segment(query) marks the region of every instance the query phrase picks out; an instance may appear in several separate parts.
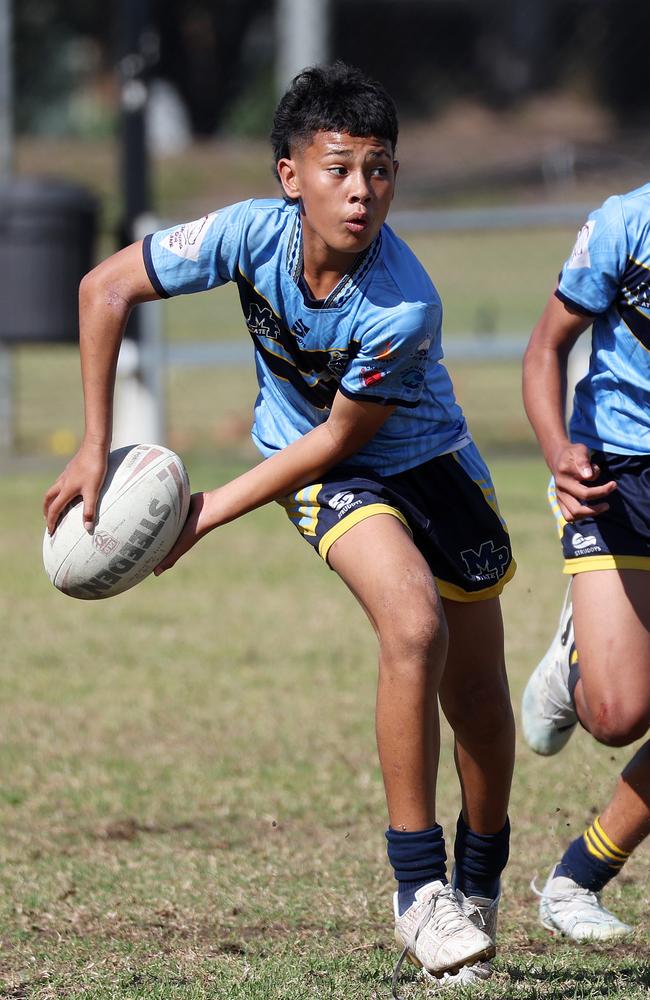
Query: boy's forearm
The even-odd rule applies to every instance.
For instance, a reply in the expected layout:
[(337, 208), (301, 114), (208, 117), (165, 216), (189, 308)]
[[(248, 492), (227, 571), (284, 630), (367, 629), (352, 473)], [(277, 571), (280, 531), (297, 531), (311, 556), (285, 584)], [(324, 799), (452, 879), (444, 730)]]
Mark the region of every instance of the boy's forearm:
[(110, 445), (112, 429), (113, 397), (118, 356), (126, 324), (133, 304), (157, 297), (147, 277), (142, 260), (141, 244), (133, 244), (109, 258), (84, 277), (80, 285), (79, 299), (80, 348), (86, 431), (85, 442), (107, 449)]
[(226, 523), (273, 500), (279, 499), (307, 484), (315, 482), (329, 469), (349, 456), (353, 452), (333, 437), (325, 422), (277, 453), (223, 486), (205, 495), (204, 522), (207, 530)]
[(569, 443), (565, 420), (566, 380), (566, 358), (553, 349), (531, 344), (524, 359), (523, 378), (523, 395), (526, 412), (538, 440), (547, 464), (552, 468), (553, 462), (559, 451)]
[(112, 431), (113, 396), (118, 355), (124, 329), (129, 313), (126, 303), (105, 304), (102, 297), (84, 290), (83, 283), (80, 292), (80, 349), (85, 421), (85, 442), (104, 448), (109, 448)]
[(532, 334), (524, 357), (523, 374), (523, 395), (526, 412), (537, 437), (546, 461), (551, 470), (560, 452), (570, 444), (566, 424), (567, 367), (569, 354), (578, 337), (592, 323), (592, 318), (576, 311), (552, 294)]

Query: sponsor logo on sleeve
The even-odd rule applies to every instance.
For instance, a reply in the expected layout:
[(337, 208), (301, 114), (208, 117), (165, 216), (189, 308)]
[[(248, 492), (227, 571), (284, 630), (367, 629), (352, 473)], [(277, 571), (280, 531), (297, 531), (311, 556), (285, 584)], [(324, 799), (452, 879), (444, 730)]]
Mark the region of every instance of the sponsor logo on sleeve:
[(589, 268), (591, 265), (589, 249), (589, 244), (596, 224), (596, 220), (588, 220), (585, 224), (579, 231), (567, 267), (571, 269)]
[(361, 377), (365, 386), (369, 387), (374, 385), (381, 381), (386, 374), (376, 369), (362, 368), (361, 371)]
[(431, 344), (431, 338), (426, 338), (419, 344), (414, 355), (414, 357), (420, 360), (425, 360), (428, 356), (429, 351)]
[(424, 379), (424, 371), (419, 367), (413, 367), (404, 372), (401, 380), (406, 389), (414, 390), (418, 389), (421, 385)]
[(202, 244), (211, 225), (218, 213), (214, 212), (196, 221), (184, 224), (177, 229), (163, 237), (159, 245), (181, 258), (197, 262)]

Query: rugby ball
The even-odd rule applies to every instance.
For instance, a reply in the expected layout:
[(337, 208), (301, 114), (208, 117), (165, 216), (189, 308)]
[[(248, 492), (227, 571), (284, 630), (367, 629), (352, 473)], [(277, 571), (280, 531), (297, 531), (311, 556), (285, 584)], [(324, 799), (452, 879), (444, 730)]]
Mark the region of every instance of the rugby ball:
[(173, 546), (187, 517), (190, 495), (188, 475), (182, 461), (173, 451), (158, 445), (139, 444), (112, 451), (109, 456), (106, 477), (99, 496), (96, 521), (92, 533), (87, 532), (82, 524), (83, 506), (81, 499), (70, 506), (60, 519), (52, 536), (46, 530), (43, 542), (43, 563), (49, 579), (58, 590), (70, 596), (84, 600), (97, 600), (117, 595), (131, 588), (148, 576)]

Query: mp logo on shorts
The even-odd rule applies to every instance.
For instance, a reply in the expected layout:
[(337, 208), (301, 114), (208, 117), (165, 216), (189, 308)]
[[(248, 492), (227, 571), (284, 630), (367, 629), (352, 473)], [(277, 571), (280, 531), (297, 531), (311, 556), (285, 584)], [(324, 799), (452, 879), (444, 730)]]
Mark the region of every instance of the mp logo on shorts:
[(348, 491), (343, 491), (334, 495), (328, 502), (329, 506), (337, 512), (339, 519), (345, 515), (352, 508), (362, 504), (362, 499), (355, 499), (354, 494)]
[(510, 554), (507, 546), (496, 546), (491, 539), (481, 543), (478, 551), (471, 549), (462, 550), (460, 554), (464, 563), (469, 577), (476, 581), (498, 581), (504, 574), (509, 562)]
[(594, 553), (601, 552), (602, 550), (595, 535), (583, 535), (579, 532), (575, 532), (571, 538), (571, 542), (574, 549), (578, 555), (588, 555)]

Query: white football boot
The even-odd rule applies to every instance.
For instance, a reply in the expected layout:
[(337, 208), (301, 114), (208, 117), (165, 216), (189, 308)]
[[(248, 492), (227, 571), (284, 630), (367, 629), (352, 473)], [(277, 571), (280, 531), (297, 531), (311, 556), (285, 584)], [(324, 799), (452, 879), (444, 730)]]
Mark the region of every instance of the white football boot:
[(602, 905), (599, 893), (584, 888), (569, 877), (554, 875), (555, 870), (554, 866), (542, 891), (538, 891), (533, 880), (531, 887), (540, 898), (539, 911), (540, 920), (543, 926), (554, 933), (559, 933), (577, 942), (588, 940), (609, 940), (623, 937), (632, 933), (634, 929), (620, 920)]
[(525, 740), (532, 750), (541, 755), (553, 755), (563, 748), (573, 732), (578, 720), (568, 689), (568, 680), (571, 650), (574, 639), (571, 593), (569, 585), (561, 614), (558, 629), (550, 647), (528, 680), (522, 699), (522, 727)]
[[(484, 931), (490, 938), (496, 948), (496, 940), (500, 895), (495, 899), (477, 896), (467, 896), (460, 890), (456, 888), (455, 892), (462, 910), (475, 926)], [(423, 969), (423, 973), (432, 988), (443, 989), (451, 989), (459, 987), (468, 987), (483, 982), (491, 977), (494, 971), (491, 961), (487, 960), (464, 966), (455, 973), (446, 972), (439, 978), (433, 977)], [(455, 880), (452, 874), (452, 886)]]
[(402, 964), (406, 958), (432, 976), (439, 979), (445, 972), (456, 972), (464, 966), (492, 958), (495, 953), (495, 945), (487, 933), (476, 925), (464, 914), (456, 894), (450, 885), (435, 880), (417, 890), (413, 904), (400, 916), (398, 908), (398, 893), (394, 894), (395, 937), (403, 950), (393, 972), (392, 997), (397, 998), (397, 985)]

